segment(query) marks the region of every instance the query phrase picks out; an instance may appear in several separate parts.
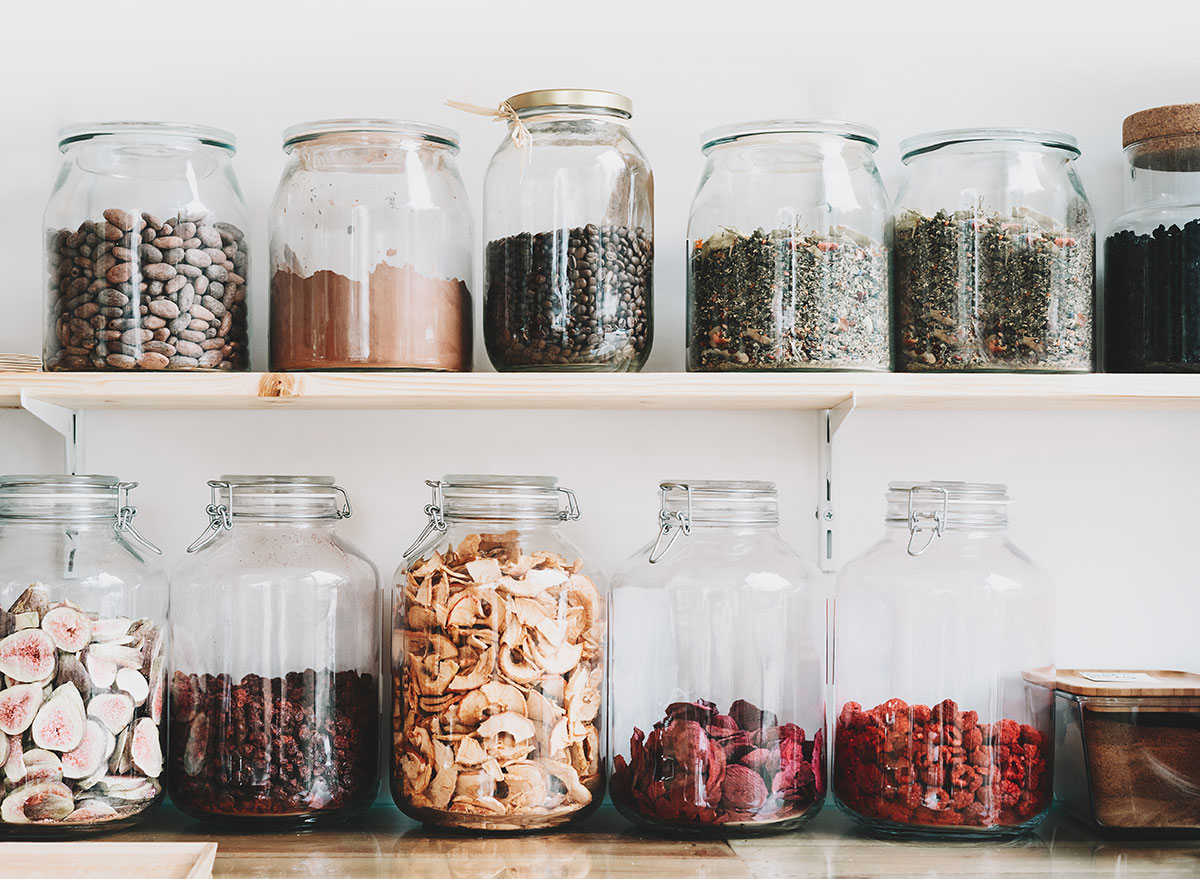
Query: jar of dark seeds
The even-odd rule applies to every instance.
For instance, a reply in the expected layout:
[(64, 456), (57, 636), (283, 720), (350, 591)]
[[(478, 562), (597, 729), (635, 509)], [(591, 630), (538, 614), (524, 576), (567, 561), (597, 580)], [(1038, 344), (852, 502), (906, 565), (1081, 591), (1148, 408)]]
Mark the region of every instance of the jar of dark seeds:
[(691, 210), (688, 235), (688, 369), (693, 370), (888, 370), (891, 363), (889, 307), (889, 202), (873, 159), (878, 135), (872, 128), (851, 123), (808, 120), (773, 120), (728, 126), (706, 133), (703, 148), (707, 161)]
[(47, 318), (43, 354), (48, 370), (248, 370), (246, 282), (248, 275), (248, 210), (233, 173), (234, 137), (222, 130), (193, 125), (119, 122), (63, 128), (58, 145), (65, 158), (44, 217), (47, 283)]
[(501, 108), (510, 113), (510, 134), (496, 151), (487, 173), (484, 204), (485, 272), (484, 334), (488, 355), (498, 371), (545, 370), (637, 371), (644, 365), (652, 343), (653, 227), (653, 184), (650, 166), (628, 131), (633, 103), (623, 95), (591, 90), (543, 90), (514, 95)]
[(1200, 372), (1200, 103), (1153, 108), (1136, 113), (1123, 120), (1123, 143), (1126, 163), (1125, 184), (1125, 212), (1114, 222), (1106, 240), (1105, 321), (1105, 369), (1115, 372)]
[(1080, 152), (1073, 137), (1056, 132), (1021, 129), (965, 129), (918, 136), (902, 142), (902, 156), (908, 171), (897, 197), (893, 251), (895, 282), (894, 332), (896, 368), (901, 371), (988, 371), (1089, 372), (1094, 368), (1095, 234), (1091, 208), (1073, 165)]

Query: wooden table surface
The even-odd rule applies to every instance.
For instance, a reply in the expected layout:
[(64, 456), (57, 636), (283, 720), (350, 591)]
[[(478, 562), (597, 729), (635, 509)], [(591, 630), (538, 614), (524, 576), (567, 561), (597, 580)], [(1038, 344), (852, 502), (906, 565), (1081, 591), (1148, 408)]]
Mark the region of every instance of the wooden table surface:
[(1057, 811), (1033, 837), (1009, 844), (882, 842), (863, 836), (836, 809), (828, 808), (800, 832), (752, 840), (700, 841), (661, 839), (638, 834), (609, 806), (568, 832), (492, 838), (472, 838), (426, 830), (391, 807), (379, 805), (353, 825), (337, 830), (285, 834), (217, 833), (187, 819), (168, 805), (140, 828), (106, 838), (112, 841), (190, 841), (209, 839), (219, 842), (214, 877), (305, 877), (439, 879), (577, 879), (605, 877), (772, 879), (944, 877), (1115, 877), (1152, 877), (1164, 879), (1200, 877), (1200, 842), (1125, 843), (1100, 840)]

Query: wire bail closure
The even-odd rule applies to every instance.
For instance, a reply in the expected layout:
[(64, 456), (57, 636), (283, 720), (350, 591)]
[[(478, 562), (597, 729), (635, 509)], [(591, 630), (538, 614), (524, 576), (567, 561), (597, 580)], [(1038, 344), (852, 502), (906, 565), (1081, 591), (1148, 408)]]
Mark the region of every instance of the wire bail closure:
[(424, 507), (424, 512), (428, 518), (427, 524), (412, 544), (405, 549), (403, 555), (406, 559), (434, 533), (445, 533), (448, 528), (444, 516), (444, 493), (445, 483), (440, 480), (426, 480), (426, 485), (430, 487), (432, 492), (432, 502)]
[(162, 555), (162, 551), (138, 531), (133, 524), (133, 519), (137, 513), (137, 508), (131, 505), (129, 501), (129, 491), (138, 486), (138, 482), (118, 482), (117, 487), (117, 520), (114, 526), (115, 532), (119, 534), (127, 533), (144, 546), (156, 554)]
[[(910, 534), (907, 551), (910, 556), (917, 557), (927, 550), (935, 538), (943, 535), (946, 523), (949, 496), (946, 488), (932, 485), (914, 485), (908, 491), (908, 519)], [(918, 491), (941, 494), (941, 509), (928, 513), (918, 512), (915, 508), (915, 496)], [(920, 548), (913, 550), (918, 533), (926, 530), (931, 532), (928, 538)]]
[[(689, 484), (682, 483), (660, 483), (660, 509), (659, 514), (660, 526), (659, 533), (648, 559), (650, 564), (656, 564), (669, 552), (680, 533), (689, 536), (691, 531), (692, 513), (692, 490)], [(679, 512), (672, 513), (666, 508), (667, 491), (681, 489), (685, 491), (687, 500), (687, 513)], [(668, 538), (666, 545), (662, 546), (663, 538)], [(674, 519), (679, 525), (673, 524)]]
[(212, 500), (205, 510), (211, 519), (206, 529), (192, 544), (188, 546), (186, 552), (191, 553), (208, 545), (221, 530), (231, 531), (233, 526), (232, 518), (233, 496), (231, 483), (220, 481), (212, 480), (208, 482)]

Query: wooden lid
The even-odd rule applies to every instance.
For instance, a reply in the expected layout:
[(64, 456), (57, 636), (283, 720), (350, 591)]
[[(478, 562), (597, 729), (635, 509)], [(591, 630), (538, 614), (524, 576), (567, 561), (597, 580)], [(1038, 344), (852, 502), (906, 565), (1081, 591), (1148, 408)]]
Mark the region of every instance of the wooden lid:
[(1079, 695), (1105, 697), (1200, 697), (1200, 675), (1181, 671), (1169, 670), (1059, 669), (1057, 673), (1057, 689), (1064, 692)]
[(1125, 118), (1123, 124), (1123, 147), (1154, 138), (1187, 135), (1200, 136), (1200, 103), (1189, 103), (1163, 106), (1140, 111)]

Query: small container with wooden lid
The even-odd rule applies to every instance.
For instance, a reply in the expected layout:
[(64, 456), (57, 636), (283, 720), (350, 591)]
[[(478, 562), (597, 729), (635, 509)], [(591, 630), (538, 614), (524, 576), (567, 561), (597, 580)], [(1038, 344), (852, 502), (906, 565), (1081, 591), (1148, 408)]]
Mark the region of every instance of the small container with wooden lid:
[(1102, 830), (1146, 834), (1163, 833), (1200, 835), (1200, 675), (1177, 671), (1058, 670), (1056, 708), (1055, 794), (1070, 813)]

